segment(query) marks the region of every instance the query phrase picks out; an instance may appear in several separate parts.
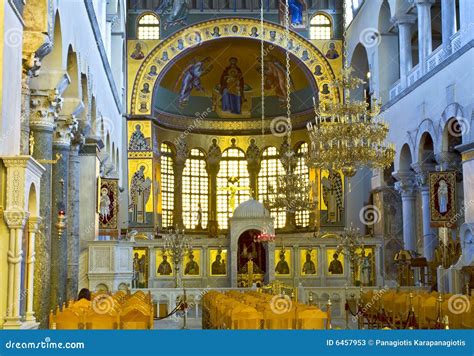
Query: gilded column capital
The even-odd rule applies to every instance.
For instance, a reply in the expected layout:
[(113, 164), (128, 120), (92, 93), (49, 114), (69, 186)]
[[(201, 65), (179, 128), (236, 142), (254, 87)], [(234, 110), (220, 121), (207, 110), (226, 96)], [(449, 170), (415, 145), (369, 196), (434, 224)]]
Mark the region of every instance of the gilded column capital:
[(40, 224), (41, 224), (42, 220), (42, 218), (37, 216), (38, 217), (29, 217), (28, 222), (28, 229), (30, 233), (38, 233)]
[(10, 229), (23, 229), (29, 216), (29, 213), (24, 211), (18, 210), (6, 210), (3, 214), (6, 223)]

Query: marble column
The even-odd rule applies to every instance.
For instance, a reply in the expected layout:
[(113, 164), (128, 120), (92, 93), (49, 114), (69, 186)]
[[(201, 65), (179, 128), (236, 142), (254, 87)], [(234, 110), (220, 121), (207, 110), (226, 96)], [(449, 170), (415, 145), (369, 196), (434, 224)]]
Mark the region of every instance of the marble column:
[(435, 170), (434, 165), (412, 165), (416, 173), (416, 179), (417, 185), (421, 193), (423, 225), (423, 254), (427, 259), (428, 261), (432, 261), (434, 256), (434, 251), (438, 244), (438, 239), (436, 229), (431, 227), (430, 204), (429, 181), (429, 172)]
[(182, 190), (183, 172), (189, 153), (189, 149), (184, 141), (180, 140), (177, 145), (175, 154), (173, 157), (174, 186), (174, 199), (173, 222), (174, 226), (180, 229), (184, 228), (183, 219)]
[(67, 220), (72, 217), (67, 215), (68, 211), (69, 170), (69, 156), (71, 141), (71, 132), (76, 123), (75, 119), (72, 115), (62, 116), (58, 117), (56, 129), (53, 138), (53, 154), (59, 158), (57, 162), (53, 165), (52, 178), (52, 227), (51, 260), (51, 308), (55, 309), (57, 305), (61, 305), (66, 302), (67, 271), (68, 267), (67, 262), (67, 248), (68, 228), (67, 223), (60, 234), (57, 224), (60, 211), (66, 214)]
[(454, 0), (441, 0), (442, 25), (442, 39), (443, 45), (446, 49), (450, 44), (450, 40), (456, 31), (456, 4)]
[(470, 145), (463, 145), (459, 150), (462, 154), (462, 170), (463, 174), (464, 196), (464, 215), (466, 224), (474, 224), (474, 144), (471, 143)]
[(20, 303), (21, 301), (21, 287), (22, 275), (21, 270), (24, 251), (22, 249), (23, 243), (22, 243), (24, 227), (28, 217), (28, 213), (19, 211), (4, 211), (4, 218), (10, 231), (8, 253), (8, 264), (7, 307), (5, 319), (3, 326), (4, 329), (17, 329), (21, 327)]
[(400, 192), (402, 200), (402, 208), (403, 230), (404, 249), (413, 251), (417, 251), (416, 240), (416, 209), (415, 178), (413, 173), (409, 172), (398, 172), (393, 176), (398, 180), (395, 185), (395, 188)]
[(217, 237), (218, 230), (217, 213), (217, 175), (219, 171), (220, 167), (221, 154), (221, 150), (217, 143), (217, 139), (213, 139), (212, 144), (208, 151), (206, 162), (206, 170), (208, 174), (209, 185), (209, 201), (208, 228), (210, 237)]
[(250, 144), (246, 152), (247, 164), (248, 171), (250, 184), (251, 194), (252, 198), (256, 200), (258, 199), (258, 175), (261, 167), (260, 163), (260, 150), (255, 143), (255, 139), (251, 139)]
[(54, 124), (57, 117), (57, 113), (61, 110), (62, 104), (62, 99), (57, 90), (32, 90), (31, 95), (31, 113), (29, 122), (32, 135), (34, 139), (34, 149), (32, 154), (35, 159), (41, 162), (45, 169), (45, 171), (41, 179), (40, 190), (40, 210), (39, 214), (42, 218), (38, 233), (39, 237), (36, 242), (35, 247), (35, 274), (34, 299), (34, 308), (36, 317), (42, 328), (47, 327), (48, 318), (50, 309), (50, 288), (45, 286), (50, 286), (51, 260), (50, 252), (51, 250), (51, 210), (52, 206), (51, 193), (51, 183), (52, 165), (44, 161), (52, 161), (52, 147)]
[(29, 322), (36, 322), (35, 314), (33, 309), (34, 293), (34, 283), (35, 261), (36, 258), (35, 253), (36, 233), (37, 234), (39, 230), (39, 225), (42, 219), (39, 217), (30, 217), (28, 220), (28, 248), (26, 282), (27, 287), (26, 304), (26, 315), (25, 320)]
[(421, 70), (424, 75), (427, 70), (427, 57), (431, 54), (432, 50), (431, 8), (435, 1), (436, 0), (414, 0), (417, 8), (418, 24), (418, 34), (419, 56), (419, 61)]
[(399, 45), (400, 53), (399, 57), (400, 73), (400, 81), (403, 89), (407, 87), (407, 76), (413, 65), (412, 54), (411, 38), (412, 34), (411, 27), (415, 22), (417, 18), (413, 15), (402, 15), (394, 18), (394, 23), (398, 26), (399, 34)]
[(80, 251), (79, 242), (80, 218), (80, 205), (79, 198), (80, 190), (79, 186), (80, 174), (80, 163), (79, 152), (82, 141), (82, 136), (78, 133), (76, 133), (69, 154), (69, 176), (68, 199), (67, 213), (68, 219), (67, 223), (68, 227), (67, 244), (67, 260), (68, 264), (67, 273), (67, 299), (69, 300), (77, 298), (78, 288), (79, 266), (79, 255)]

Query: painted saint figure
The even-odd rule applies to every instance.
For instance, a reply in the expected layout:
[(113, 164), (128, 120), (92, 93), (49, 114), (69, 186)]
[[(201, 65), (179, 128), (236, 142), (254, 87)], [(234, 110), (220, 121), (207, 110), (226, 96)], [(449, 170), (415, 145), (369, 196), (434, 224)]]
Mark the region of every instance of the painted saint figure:
[(339, 256), (336, 252), (334, 255), (333, 253), (333, 261), (331, 261), (328, 270), (329, 272), (334, 275), (335, 274), (343, 274), (343, 268), (342, 264), (338, 259)]
[(139, 42), (138, 41), (135, 45), (135, 49), (134, 50), (130, 56), (132, 59), (136, 60), (140, 60), (144, 59), (145, 56), (142, 50), (142, 44)]
[(364, 249), (361, 254), (361, 259), (362, 259), (360, 267), (360, 281), (363, 286), (368, 286), (371, 284), (371, 280), (372, 268), (371, 259), (372, 255), (370, 253), (366, 256)]
[(222, 259), (221, 254), (217, 254), (215, 260), (212, 264), (211, 269), (212, 275), (225, 275), (226, 273), (226, 267), (225, 262), (222, 261)]
[(162, 16), (166, 15), (164, 27), (165, 31), (168, 27), (172, 27), (180, 24), (185, 25), (186, 23), (187, 17), (189, 10), (186, 0), (165, 0), (156, 8), (155, 12), (159, 13)]
[(184, 273), (186, 275), (199, 275), (199, 266), (197, 262), (195, 261), (194, 260), (194, 256), (191, 252), (189, 255), (189, 261), (186, 265)]
[(275, 271), (278, 274), (290, 274), (290, 271), (289, 266), (287, 261), (285, 261), (285, 255), (282, 251), (280, 254), (280, 260), (277, 264)]
[(314, 263), (311, 259), (311, 254), (309, 253), (307, 253), (305, 259), (306, 257), (306, 260), (303, 266), (302, 273), (306, 275), (311, 274), (315, 274), (316, 272), (315, 264)]
[(163, 255), (163, 259), (158, 268), (157, 273), (160, 275), (165, 275), (163, 276), (171, 275), (172, 271), (171, 265), (170, 264), (167, 260), (167, 256), (165, 255)]
[(208, 73), (212, 70), (213, 66), (209, 63), (211, 59), (210, 57), (207, 57), (202, 60), (195, 62), (189, 65), (185, 69), (180, 77), (176, 82), (176, 86), (182, 84), (179, 93), (179, 103), (181, 107), (187, 106), (192, 90), (195, 89), (202, 92), (204, 91), (201, 82), (201, 76), (202, 76)]
[(288, 4), (291, 20), (291, 24), (294, 25), (301, 25), (303, 22), (303, 5), (300, 0), (288, 0)]
[(151, 179), (145, 176), (145, 166), (140, 166), (139, 170), (135, 172), (131, 180), (130, 187), (130, 209), (132, 213), (132, 217), (131, 221), (138, 223), (146, 223), (146, 205), (149, 199), (151, 191)]
[(139, 257), (138, 253), (136, 253), (134, 254), (133, 265), (133, 275), (132, 284), (132, 288), (138, 288), (139, 270)]
[(136, 124), (135, 129), (130, 138), (129, 145), (129, 150), (138, 151), (143, 151), (150, 150), (150, 147), (148, 142), (145, 137), (144, 133), (141, 130), (141, 125)]
[(243, 74), (237, 63), (238, 61), (236, 57), (231, 57), (229, 60), (229, 64), (224, 70), (221, 76), (220, 83), (220, 90), (222, 106), (222, 111), (229, 112), (233, 114), (241, 114), (241, 109), (244, 98), (244, 81)]
[(439, 213), (443, 214), (448, 212), (448, 186), (445, 180), (441, 179), (439, 182), (439, 186), (437, 190), (437, 196), (439, 209)]
[[(281, 106), (286, 107), (287, 95), (286, 69), (278, 59), (270, 55), (269, 58), (264, 60), (265, 76), (265, 90), (273, 90), (278, 98)], [(260, 62), (256, 67), (256, 70), (261, 74), (261, 57), (256, 60)], [(293, 86), (293, 82), (290, 76), (290, 90)]]
[(339, 54), (336, 48), (336, 47), (335, 43), (331, 42), (329, 45), (329, 49), (326, 54), (326, 58), (331, 59), (337, 59), (339, 56)]
[(324, 202), (327, 207), (327, 223), (333, 223), (340, 222), (342, 218), (342, 214), (344, 209), (343, 192), (342, 179), (340, 173), (330, 170), (328, 176), (322, 179), (323, 197)]
[(99, 213), (101, 220), (106, 220), (109, 216), (111, 212), (110, 209), (111, 202), (109, 197), (109, 193), (108, 189), (104, 187), (104, 188), (101, 189), (100, 206)]

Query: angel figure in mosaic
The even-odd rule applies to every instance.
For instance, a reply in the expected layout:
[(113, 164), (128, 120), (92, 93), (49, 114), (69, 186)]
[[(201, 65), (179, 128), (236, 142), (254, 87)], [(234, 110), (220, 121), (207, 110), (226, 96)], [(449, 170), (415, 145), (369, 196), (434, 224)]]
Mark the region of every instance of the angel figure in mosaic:
[(185, 68), (181, 75), (176, 82), (175, 91), (180, 84), (179, 97), (179, 103), (182, 108), (187, 105), (190, 96), (193, 89), (203, 92), (204, 90), (201, 83), (201, 77), (211, 71), (213, 67), (211, 63), (210, 64), (211, 58), (207, 57), (201, 60), (193, 62)]

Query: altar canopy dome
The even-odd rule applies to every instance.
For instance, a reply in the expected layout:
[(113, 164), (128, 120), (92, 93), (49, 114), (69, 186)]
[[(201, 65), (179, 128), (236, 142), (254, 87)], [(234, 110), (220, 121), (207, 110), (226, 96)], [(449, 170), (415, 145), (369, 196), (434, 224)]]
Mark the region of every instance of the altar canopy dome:
[[(208, 41), (185, 50), (178, 58), (167, 66), (159, 76), (153, 92), (154, 112), (159, 121), (168, 117), (188, 117), (205, 116), (205, 119), (253, 119), (261, 119), (261, 42), (257, 39), (227, 38)], [(264, 61), (266, 66), (265, 73), (265, 117), (273, 117), (286, 115), (286, 62), (284, 49), (265, 43)], [(295, 56), (291, 55), (291, 93), (292, 113), (297, 114), (310, 114), (313, 109), (313, 97), (318, 98), (318, 86), (306, 66)]]
[(266, 209), (262, 203), (254, 199), (250, 199), (240, 204), (234, 211), (233, 218), (256, 218), (269, 217), (270, 215), (269, 211)]

